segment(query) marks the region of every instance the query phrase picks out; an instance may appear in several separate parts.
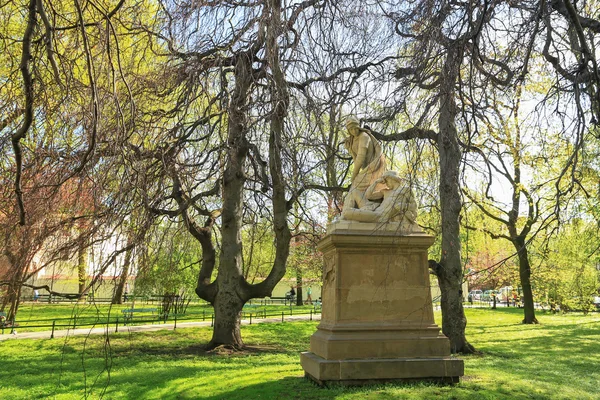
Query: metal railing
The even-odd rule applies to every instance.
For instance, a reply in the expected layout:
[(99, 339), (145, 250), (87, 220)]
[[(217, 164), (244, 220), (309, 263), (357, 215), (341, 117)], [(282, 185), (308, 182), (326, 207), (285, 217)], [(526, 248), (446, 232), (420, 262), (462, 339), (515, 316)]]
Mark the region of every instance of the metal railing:
[[(214, 311), (210, 309), (180, 314), (174, 313), (165, 314), (159, 312), (151, 314), (142, 312), (138, 314), (132, 313), (130, 308), (128, 316), (114, 314), (116, 315), (77, 316), (62, 318), (51, 318), (21, 321), (17, 320), (7, 325), (0, 326), (1, 334), (12, 333), (17, 329), (23, 329), (31, 333), (30, 329), (42, 329), (42, 331), (51, 331), (51, 338), (54, 338), (54, 332), (58, 329), (73, 329), (91, 327), (114, 327), (115, 332), (119, 331), (119, 327), (146, 324), (162, 324), (173, 323), (176, 330), (178, 322), (198, 322), (211, 321), (210, 327), (214, 325)], [(248, 320), (250, 325), (254, 321), (261, 319), (276, 318), (284, 322), (286, 316), (310, 315), (308, 319), (312, 321), (314, 315), (320, 315), (321, 307), (316, 305), (309, 309), (304, 308), (296, 309), (292, 306), (287, 306), (284, 311), (268, 310), (265, 306), (253, 305), (260, 308), (243, 309), (241, 315), (242, 320)]]

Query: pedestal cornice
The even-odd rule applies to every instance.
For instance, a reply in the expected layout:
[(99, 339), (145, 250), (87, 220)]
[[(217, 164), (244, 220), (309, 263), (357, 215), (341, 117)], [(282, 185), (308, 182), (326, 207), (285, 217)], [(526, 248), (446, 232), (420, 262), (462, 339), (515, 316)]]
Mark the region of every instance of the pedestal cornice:
[(325, 252), (332, 248), (376, 249), (381, 248), (404, 248), (422, 251), (427, 249), (434, 243), (435, 239), (433, 236), (422, 233), (416, 233), (404, 235), (400, 235), (396, 232), (384, 230), (366, 231), (368, 230), (350, 230), (344, 231), (340, 229), (326, 235), (319, 243), (317, 247), (321, 252)]

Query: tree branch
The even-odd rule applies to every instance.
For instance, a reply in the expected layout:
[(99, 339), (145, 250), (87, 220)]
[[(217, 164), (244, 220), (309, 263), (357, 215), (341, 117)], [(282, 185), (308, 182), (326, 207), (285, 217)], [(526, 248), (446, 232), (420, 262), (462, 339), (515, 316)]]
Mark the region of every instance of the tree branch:
[(23, 37), (22, 54), (20, 68), (23, 79), (25, 98), (25, 104), (24, 119), (20, 128), (12, 135), (11, 139), (15, 156), (16, 170), (14, 188), (17, 200), (17, 204), (19, 212), (19, 225), (25, 225), (26, 221), (26, 213), (23, 200), (23, 195), (21, 186), (22, 174), (22, 150), (20, 141), (25, 138), (28, 131), (33, 121), (33, 105), (34, 101), (33, 86), (33, 79), (30, 70), (30, 65), (32, 58), (31, 48), (32, 40), (36, 23), (36, 8), (37, 0), (30, 0), (28, 8), (28, 20), (25, 32)]

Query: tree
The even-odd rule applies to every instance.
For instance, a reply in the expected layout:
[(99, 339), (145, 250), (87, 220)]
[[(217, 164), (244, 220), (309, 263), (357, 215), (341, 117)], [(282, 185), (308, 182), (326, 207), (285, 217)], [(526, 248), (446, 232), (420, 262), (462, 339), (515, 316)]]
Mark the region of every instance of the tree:
[[(527, 189), (525, 180), (522, 175), (525, 161), (533, 158), (524, 152), (528, 144), (523, 136), (519, 112), (520, 97), (518, 93), (511, 107), (507, 107), (510, 117), (506, 117), (500, 109), (499, 101), (492, 102), (491, 107), (498, 123), (497, 127), (492, 124), (492, 118), (486, 118), (489, 130), (485, 160), (487, 168), (493, 169), (495, 174), (503, 178), (510, 186), (510, 201), (506, 210), (502, 209), (500, 200), (495, 200), (489, 190), (494, 174), (490, 174), (488, 185), (483, 196), (476, 198), (468, 190), (463, 191), (485, 215), (495, 221), (504, 225), (508, 233), (495, 232), (484, 227), (480, 228), (495, 239), (501, 238), (507, 240), (513, 245), (519, 261), (519, 271), (521, 287), (523, 292), (524, 314), (523, 323), (536, 323), (533, 295), (531, 283), (531, 263), (528, 246), (534, 225), (540, 218), (539, 201), (531, 190)], [(521, 213), (521, 205), (524, 198), (527, 204), (525, 216)]]
[[(0, 86), (0, 103), (2, 107), (0, 129), (3, 139), (0, 144), (2, 150), (1, 169), (3, 185), (12, 188), (12, 193), (3, 190), (1, 203), (3, 244), (2, 250), (8, 259), (12, 259), (8, 282), (1, 282), (10, 289), (5, 302), (11, 304), (11, 318), (17, 312), (20, 290), (29, 278), (41, 268), (59, 259), (71, 259), (74, 253), (80, 252), (82, 268), (86, 246), (92, 246), (104, 224), (119, 225), (118, 211), (121, 207), (118, 191), (107, 192), (115, 188), (109, 177), (115, 176), (111, 159), (101, 157), (115, 154), (115, 148), (108, 146), (110, 135), (120, 135), (133, 118), (132, 88), (127, 81), (129, 63), (124, 63), (134, 46), (120, 49), (119, 45), (136, 34), (120, 36), (113, 22), (115, 14), (139, 16), (153, 7), (139, 7), (143, 12), (136, 11), (137, 5), (124, 6), (124, 1), (100, 1), (88, 7), (77, 1), (70, 3), (53, 3), (43, 0), (31, 0), (25, 5), (13, 2), (0, 5), (0, 55), (3, 80)], [(40, 253), (45, 261), (41, 266), (31, 266), (31, 258)], [(97, 276), (88, 285), (80, 284), (80, 291), (83, 295), (98, 280)]]
[(118, 282), (115, 288), (112, 300), (112, 304), (122, 304), (127, 294), (131, 294), (127, 292), (128, 281), (130, 274), (130, 270), (132, 265), (132, 261), (135, 248), (135, 244), (131, 235), (129, 235), (127, 240), (125, 253), (121, 270)]
[[(72, 252), (76, 252), (82, 242), (88, 240), (92, 230), (79, 234), (73, 234), (79, 222), (98, 215), (89, 207), (86, 186), (62, 185), (58, 188), (47, 184), (47, 177), (52, 171), (38, 158), (36, 164), (31, 164), (21, 179), (25, 184), (27, 196), (24, 201), (28, 211), (28, 217), (23, 225), (17, 222), (18, 214), (17, 206), (5, 184), (0, 200), (0, 231), (2, 254), (8, 262), (8, 270), (0, 282), (7, 290), (2, 302), (2, 309), (9, 305), (7, 316), (8, 321), (14, 321), (19, 308), (22, 289), (28, 280), (43, 268), (69, 256)], [(32, 260), (37, 256), (42, 260), (41, 264), (33, 265)], [(37, 169), (37, 173), (32, 178), (29, 174)], [(45, 289), (50, 291), (49, 287), (33, 287), (39, 289)]]
[[(166, 298), (180, 294), (185, 295), (193, 293), (196, 287), (199, 270), (199, 261), (202, 255), (196, 245), (196, 240), (190, 236), (186, 229), (178, 224), (162, 219), (160, 223), (155, 224), (146, 237), (147, 254), (137, 257), (139, 265), (135, 291), (137, 295), (161, 295)], [(128, 260), (126, 255), (125, 262)]]
[[(180, 5), (207, 23), (191, 37), (183, 41), (176, 40), (174, 36), (166, 38), (172, 59), (181, 63), (175, 68), (186, 78), (173, 81), (172, 114), (180, 119), (172, 130), (167, 131), (163, 145), (145, 144), (132, 153), (132, 161), (145, 163), (143, 182), (147, 182), (146, 199), (147, 208), (154, 213), (180, 219), (188, 231), (202, 246), (202, 261), (195, 293), (215, 306), (214, 334), (208, 347), (226, 345), (237, 348), (243, 346), (240, 330), (240, 313), (245, 302), (252, 298), (268, 296), (285, 273), (291, 235), (288, 223), (288, 215), (297, 197), (292, 188), (287, 186), (285, 175), (294, 159), (287, 157), (285, 142), (292, 132), (286, 131), (285, 123), (290, 99), (281, 61), (284, 53), (292, 52), (292, 46), (283, 39), (292, 29), (299, 14), (316, 2), (307, 2), (284, 9), (279, 1), (273, 0), (265, 3), (243, 5), (225, 2), (213, 7), (193, 3)], [(263, 281), (251, 285), (244, 276), (242, 233), (245, 205), (264, 205), (266, 197), (269, 201), (275, 247), (271, 269)], [(177, 5), (164, 4), (165, 32), (186, 31), (187, 21), (178, 22), (171, 16), (180, 10)], [(221, 12), (233, 16), (236, 23), (231, 31), (220, 31), (221, 26), (213, 24), (213, 18), (221, 18)], [(220, 221), (219, 237), (220, 249), (218, 258), (213, 230), (219, 217)], [(219, 84), (200, 87), (198, 81), (214, 82), (215, 78)], [(161, 37), (162, 33), (148, 29), (151, 35)], [(289, 11), (288, 19), (282, 22), (282, 13)], [(221, 38), (222, 42), (214, 43), (208, 39)], [(200, 118), (193, 119), (193, 114), (199, 114)]]

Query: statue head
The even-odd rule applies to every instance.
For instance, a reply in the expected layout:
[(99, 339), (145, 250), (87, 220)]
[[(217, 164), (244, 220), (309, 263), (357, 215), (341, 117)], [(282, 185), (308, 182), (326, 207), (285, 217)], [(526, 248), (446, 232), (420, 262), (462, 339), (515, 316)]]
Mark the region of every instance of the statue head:
[(346, 121), (346, 127), (348, 131), (349, 134), (353, 136), (358, 136), (360, 132), (360, 124), (359, 120), (355, 117), (353, 116), (349, 116)]
[(382, 178), (386, 184), (390, 189), (394, 189), (398, 187), (404, 183), (404, 179), (395, 171), (387, 171), (383, 173)]

